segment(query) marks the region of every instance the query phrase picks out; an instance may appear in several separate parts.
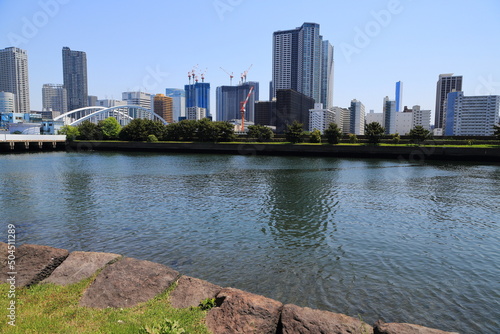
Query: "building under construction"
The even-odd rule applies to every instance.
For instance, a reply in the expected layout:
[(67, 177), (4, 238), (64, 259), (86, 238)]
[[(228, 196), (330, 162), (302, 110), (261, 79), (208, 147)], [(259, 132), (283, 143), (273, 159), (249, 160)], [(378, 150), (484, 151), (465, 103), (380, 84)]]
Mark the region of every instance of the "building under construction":
[(216, 116), (218, 121), (229, 121), (235, 119), (241, 119), (240, 111), (242, 102), (245, 101), (252, 87), (254, 87), (253, 91), (250, 95), (246, 104), (245, 119), (251, 122), (254, 122), (255, 112), (255, 101), (259, 101), (259, 83), (250, 81), (248, 82), (241, 83), (237, 86), (225, 86), (217, 87), (216, 92)]

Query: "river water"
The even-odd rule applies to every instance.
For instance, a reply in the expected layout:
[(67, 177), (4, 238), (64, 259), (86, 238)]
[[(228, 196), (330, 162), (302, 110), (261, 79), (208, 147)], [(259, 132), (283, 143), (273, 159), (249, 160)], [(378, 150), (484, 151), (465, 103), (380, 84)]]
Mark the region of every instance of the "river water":
[(16, 224), (19, 243), (41, 244), (73, 250), (112, 252), (168, 265), (182, 273), (207, 280), (218, 285), (235, 287), (288, 303), (328, 310), (361, 318), (372, 325), (379, 317), (387, 322), (407, 322), (462, 333), (496, 333), (500, 325), (500, 166), (443, 162), (413, 163), (398, 161), (290, 157), (120, 153), (54, 153), (0, 155), (0, 200), (4, 234), (8, 223)]

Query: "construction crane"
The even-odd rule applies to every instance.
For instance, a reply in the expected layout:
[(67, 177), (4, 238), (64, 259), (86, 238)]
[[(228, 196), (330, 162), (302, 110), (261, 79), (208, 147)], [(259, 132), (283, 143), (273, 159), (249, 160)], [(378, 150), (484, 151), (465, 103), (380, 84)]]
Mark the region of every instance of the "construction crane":
[(251, 64), (250, 67), (241, 74), (241, 83), (243, 83), (247, 81), (246, 78), (247, 80), (247, 75), (250, 70), (253, 66), (253, 64)]
[(246, 101), (241, 102), (241, 106), (240, 110), (241, 116), (241, 132), (243, 132), (245, 131), (245, 127), (244, 123), (245, 119), (246, 106), (250, 97), (253, 92), (254, 88), (255, 87), (251, 86), (250, 90), (245, 100)]
[(224, 72), (230, 76), (230, 86), (232, 86), (232, 80), (234, 76), (234, 72), (229, 73), (228, 71), (221, 67), (219, 68), (224, 71)]
[(201, 78), (202, 82), (204, 82), (206, 71), (207, 73), (208, 68), (207, 67), (203, 73), (201, 73)]

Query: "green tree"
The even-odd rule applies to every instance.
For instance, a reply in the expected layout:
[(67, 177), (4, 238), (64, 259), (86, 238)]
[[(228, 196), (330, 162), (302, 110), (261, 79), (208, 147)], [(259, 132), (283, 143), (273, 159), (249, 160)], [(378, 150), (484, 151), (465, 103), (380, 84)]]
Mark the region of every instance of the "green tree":
[(231, 123), (223, 121), (218, 121), (214, 123), (217, 131), (217, 137), (216, 141), (225, 142), (229, 142), (234, 140), (235, 138), (234, 127)]
[(494, 130), (494, 135), (498, 138), (496, 139), (500, 140), (500, 124), (496, 125), (493, 126)]
[(196, 136), (199, 141), (206, 142), (213, 142), (217, 141), (217, 129), (214, 123), (210, 119), (206, 118), (202, 119), (197, 122), (197, 127)]
[(78, 139), (85, 140), (101, 140), (103, 139), (103, 135), (97, 124), (95, 124), (88, 120), (86, 120), (81, 123), (77, 126), (79, 133)]
[(370, 122), (372, 123), (365, 124), (365, 134), (368, 138), (368, 142), (371, 144), (377, 144), (379, 143), (381, 138), (385, 132), (385, 129), (377, 122)]
[(192, 141), (196, 135), (197, 127), (197, 122), (193, 120), (183, 120), (176, 123), (171, 123), (166, 126), (166, 140), (178, 141), (181, 140), (188, 141)]
[(271, 140), (274, 136), (274, 133), (270, 128), (263, 125), (250, 125), (252, 126), (248, 126), (248, 129), (247, 138), (254, 138), (258, 140), (256, 141), (262, 142)]
[(286, 140), (292, 143), (293, 144), (302, 142), (302, 137), (304, 134), (303, 128), (303, 124), (298, 122), (299, 121), (294, 121), (292, 124), (287, 126), (287, 128), (284, 133), (285, 135)]
[(127, 141), (147, 141), (149, 135), (155, 135), (159, 140), (163, 140), (166, 136), (167, 130), (166, 126), (162, 122), (145, 119), (134, 119), (127, 125), (122, 128), (119, 134), (119, 139)]
[(328, 127), (324, 132), (325, 135), (329, 144), (338, 144), (340, 140), (342, 137), (342, 132), (336, 123), (330, 123)]
[(358, 141), (357, 135), (355, 134), (351, 134), (353, 133), (349, 134), (349, 142), (352, 143), (357, 143)]
[(394, 144), (399, 144), (401, 139), (400, 135), (398, 134), (400, 133), (396, 133), (392, 136), (392, 140)]
[(322, 135), (320, 130), (316, 129), (310, 133), (310, 142), (313, 143), (321, 143), (322, 139)]
[(116, 118), (112, 117), (108, 117), (107, 119), (99, 121), (98, 126), (103, 135), (103, 138), (107, 140), (114, 140), (119, 138), (119, 133), (121, 129), (121, 126)]
[(68, 141), (73, 141), (78, 138), (80, 134), (78, 128), (74, 126), (68, 125), (64, 125), (58, 132), (58, 134), (62, 135), (66, 135)]
[(410, 130), (409, 135), (412, 141), (416, 144), (418, 144), (424, 141), (430, 137), (430, 131), (426, 129), (422, 126), (415, 126), (414, 128)]

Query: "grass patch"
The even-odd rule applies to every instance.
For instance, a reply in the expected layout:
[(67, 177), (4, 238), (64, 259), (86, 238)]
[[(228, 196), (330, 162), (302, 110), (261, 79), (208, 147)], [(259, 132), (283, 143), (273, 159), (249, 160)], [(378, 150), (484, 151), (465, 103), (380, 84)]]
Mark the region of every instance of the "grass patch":
[[(17, 288), (16, 293), (16, 326), (10, 326), (4, 318), (1, 333), (139, 333), (144, 332), (144, 328), (164, 324), (167, 320), (176, 323), (188, 333), (197, 333), (204, 334), (209, 332), (204, 323), (206, 312), (199, 308), (179, 309), (172, 308), (168, 300), (169, 294), (173, 287), (164, 293), (149, 301), (132, 308), (117, 309), (113, 308), (103, 309), (95, 309), (78, 306), (79, 300), (87, 286), (92, 282), (93, 277), (78, 283), (64, 287), (51, 284), (45, 284), (35, 285), (29, 288)], [(9, 284), (0, 284), (0, 292), (1, 296), (7, 296)], [(7, 299), (2, 299), (2, 307), (5, 311), (7, 307)]]

